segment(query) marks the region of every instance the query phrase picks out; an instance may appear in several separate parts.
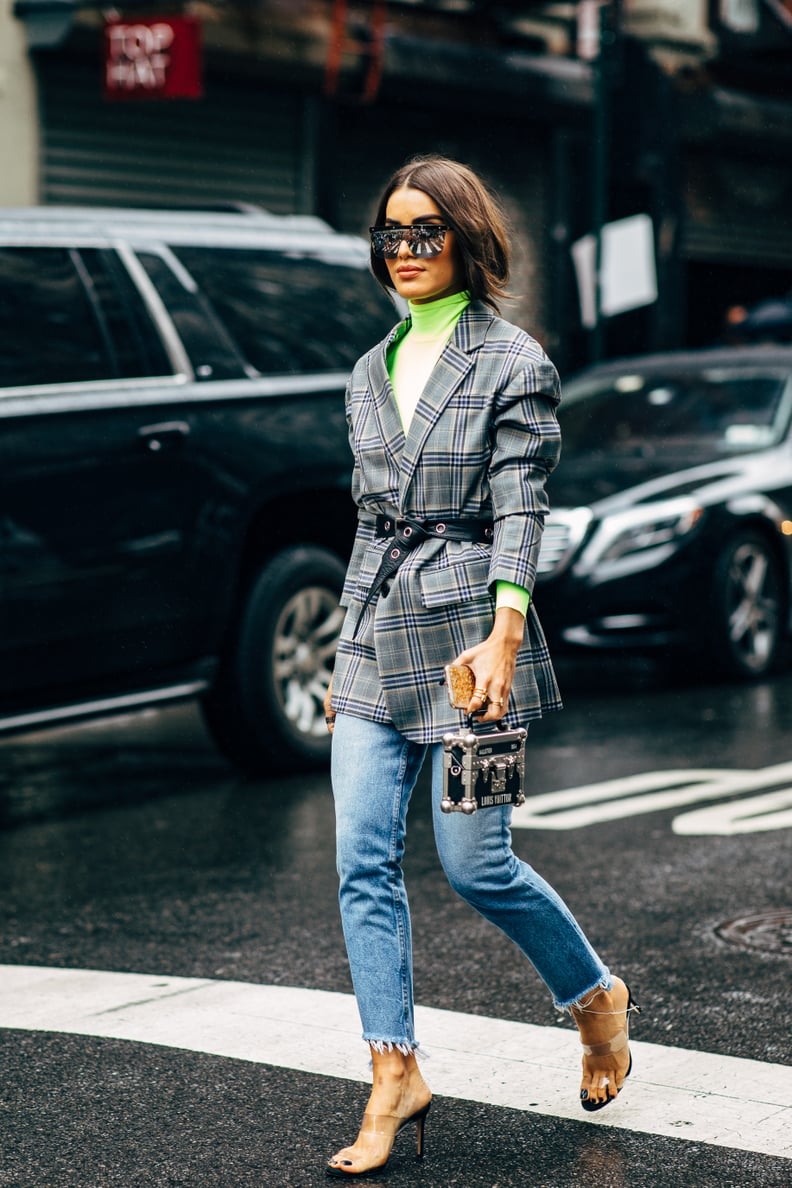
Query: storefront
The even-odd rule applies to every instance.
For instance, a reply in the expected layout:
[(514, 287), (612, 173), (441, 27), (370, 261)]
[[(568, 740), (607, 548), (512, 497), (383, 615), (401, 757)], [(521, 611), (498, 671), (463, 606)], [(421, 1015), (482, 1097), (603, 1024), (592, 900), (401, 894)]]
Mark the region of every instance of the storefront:
[[(587, 360), (589, 343), (582, 328), (569, 247), (592, 227), (593, 153), (595, 91), (592, 67), (574, 57), (518, 51), (390, 29), (375, 75), (366, 56), (334, 86), (328, 87), (329, 26), (301, 23), (286, 6), (277, 6), (283, 24), (244, 28), (240, 15), (222, 15), (204, 28), (201, 97), (108, 97), (104, 78), (102, 18), (84, 12), (59, 42), (32, 52), (39, 99), (40, 174), (40, 202), (183, 207), (263, 207), (277, 213), (318, 214), (340, 229), (365, 235), (377, 193), (391, 171), (414, 153), (440, 151), (461, 158), (482, 172), (502, 195), (514, 232), (516, 251), (512, 289), (518, 296), (505, 313), (536, 334), (566, 371)], [(723, 88), (691, 87), (658, 67), (635, 38), (637, 69), (624, 73), (612, 96), (606, 219), (647, 212), (655, 230), (660, 297), (654, 306), (611, 320), (605, 340), (608, 354), (712, 341), (728, 304), (792, 288), (792, 240), (788, 161), (792, 145), (792, 105), (744, 98)], [(317, 9), (301, 3), (293, 13)], [(633, 20), (644, 10), (632, 5)]]
[(37, 55), (42, 140), (41, 202), (165, 207), (218, 206), (248, 202), (260, 205), (280, 214), (310, 210), (310, 192), (306, 192), (302, 171), (306, 149), (305, 104), (300, 93), (258, 85), (253, 91), (247, 82), (229, 77), (209, 77), (202, 99), (112, 102), (103, 97), (100, 61), (63, 52)]

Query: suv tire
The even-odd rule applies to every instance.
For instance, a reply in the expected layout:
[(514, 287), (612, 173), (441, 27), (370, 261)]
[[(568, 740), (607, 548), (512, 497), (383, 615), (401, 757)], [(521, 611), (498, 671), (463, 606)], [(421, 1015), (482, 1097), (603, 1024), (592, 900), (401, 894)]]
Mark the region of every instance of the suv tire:
[(322, 767), (329, 761), (330, 741), (324, 718), (323, 698), (331, 677), (336, 645), (344, 614), (338, 603), (346, 568), (337, 555), (316, 545), (293, 546), (273, 556), (254, 577), (239, 615), (237, 630), (213, 687), (203, 700), (204, 717), (218, 747), (233, 763), (252, 774), (264, 775), (279, 771)]

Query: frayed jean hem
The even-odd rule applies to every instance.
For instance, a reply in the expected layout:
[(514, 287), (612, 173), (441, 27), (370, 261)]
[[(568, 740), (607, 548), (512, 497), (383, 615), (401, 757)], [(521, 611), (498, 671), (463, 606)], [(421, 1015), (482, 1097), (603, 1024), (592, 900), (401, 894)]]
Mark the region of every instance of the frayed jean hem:
[(580, 994), (567, 1002), (554, 1001), (553, 1006), (558, 1012), (571, 1013), (572, 1008), (585, 1009), (587, 1004), (586, 999), (602, 990), (608, 991), (612, 989), (614, 983), (612, 975), (606, 970), (601, 978), (591, 986)]
[(368, 1044), (371, 1049), (381, 1055), (387, 1052), (397, 1051), (406, 1056), (417, 1053), (420, 1046), (418, 1042), (410, 1041), (378, 1040), (369, 1038), (364, 1035), (363, 1040)]

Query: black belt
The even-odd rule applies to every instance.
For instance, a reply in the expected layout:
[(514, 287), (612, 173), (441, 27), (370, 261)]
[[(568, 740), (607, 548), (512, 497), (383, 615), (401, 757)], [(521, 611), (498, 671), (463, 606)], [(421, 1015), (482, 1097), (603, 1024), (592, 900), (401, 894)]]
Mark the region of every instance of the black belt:
[(486, 543), (493, 540), (493, 525), (491, 520), (474, 519), (418, 521), (407, 517), (399, 519), (379, 514), (376, 518), (375, 533), (378, 538), (394, 538), (394, 545), (385, 552), (357, 620), (353, 636), (357, 634), (364, 612), (380, 591), (385, 582), (395, 573), (409, 552), (424, 541), (433, 538), (443, 540)]

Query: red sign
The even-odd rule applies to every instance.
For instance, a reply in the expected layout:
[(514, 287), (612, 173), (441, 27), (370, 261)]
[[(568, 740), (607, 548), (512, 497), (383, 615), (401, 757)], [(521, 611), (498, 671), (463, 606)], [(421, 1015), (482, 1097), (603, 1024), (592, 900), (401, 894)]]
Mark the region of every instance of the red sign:
[(199, 98), (202, 94), (201, 65), (201, 28), (198, 19), (187, 17), (162, 17), (130, 21), (114, 20), (106, 23), (104, 39), (104, 94), (107, 99)]

